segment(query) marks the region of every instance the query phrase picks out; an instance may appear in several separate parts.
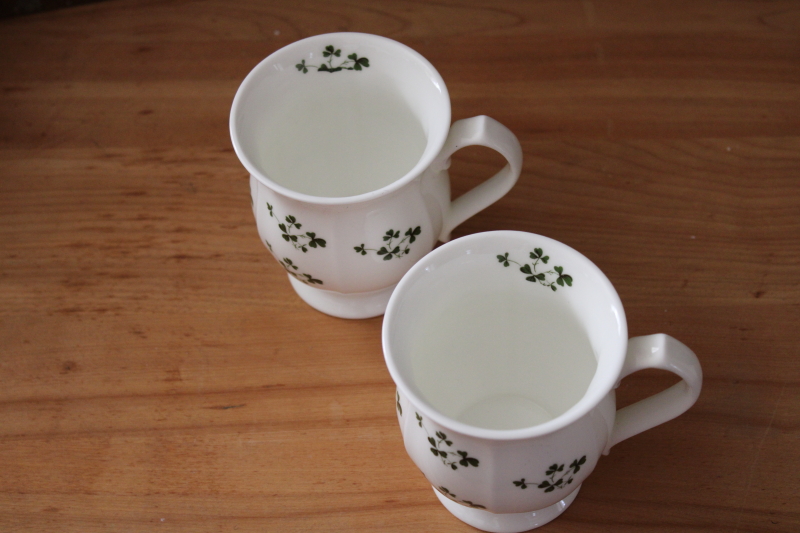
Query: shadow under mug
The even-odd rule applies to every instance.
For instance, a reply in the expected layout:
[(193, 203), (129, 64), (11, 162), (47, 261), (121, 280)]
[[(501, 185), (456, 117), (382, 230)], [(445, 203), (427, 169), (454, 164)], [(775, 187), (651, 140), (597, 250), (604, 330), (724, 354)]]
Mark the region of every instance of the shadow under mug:
[[(589, 259), (566, 245), (540, 235), (511, 231), (473, 234), (444, 244), (419, 261), (403, 278), (390, 298), (383, 324), (383, 348), (388, 369), (397, 387), (396, 410), (407, 452), (435, 489), (436, 496), (452, 514), (476, 528), (498, 532), (526, 531), (552, 521), (569, 506), (600, 457), (619, 442), (682, 414), (694, 404), (701, 390), (702, 370), (694, 353), (674, 338), (661, 334), (628, 339), (626, 317), (620, 300), (610, 281)], [(683, 380), (667, 389), (617, 411), (614, 390), (626, 375), (644, 368), (660, 368), (677, 374)]]
[[(383, 37), (358, 33), (337, 33), (314, 36), (288, 45), (267, 57), (248, 74), (234, 97), (230, 118), (231, 137), (236, 154), (250, 175), (252, 205), (260, 238), (287, 272), (294, 289), (304, 301), (324, 313), (345, 318), (365, 318), (382, 314), (394, 287), (406, 271), (433, 248), (438, 240), (447, 241), (453, 228), (500, 198), (515, 184), (521, 171), (522, 153), (518, 140), (507, 128), (489, 117), (480, 116), (455, 122), (452, 127), (449, 94), (441, 76), (427, 60), (407, 46)], [(451, 203), (448, 169), (453, 152), (470, 144), (495, 148), (509, 163), (495, 175)]]

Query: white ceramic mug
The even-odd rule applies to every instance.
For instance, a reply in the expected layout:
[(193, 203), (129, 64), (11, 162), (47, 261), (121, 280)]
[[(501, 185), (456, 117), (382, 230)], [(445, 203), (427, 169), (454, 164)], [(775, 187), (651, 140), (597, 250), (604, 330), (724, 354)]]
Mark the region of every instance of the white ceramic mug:
[[(408, 454), (432, 484), (440, 501), (457, 517), (480, 530), (503, 532), (525, 531), (551, 521), (567, 508), (602, 454), (621, 441), (682, 414), (697, 401), (703, 376), (695, 353), (674, 338), (661, 334), (628, 339), (625, 313), (613, 285), (592, 262), (569, 246), (539, 235), (510, 231), (473, 234), (442, 245), (414, 265), (399, 283), (390, 300), (383, 323), (383, 348), (390, 373), (397, 386), (397, 413)], [(675, 373), (683, 380), (659, 393), (617, 411), (614, 390), (625, 376), (642, 368), (661, 368)]]
[[(278, 50), (255, 67), (243, 81), (233, 101), (230, 119), (231, 141), (240, 160), (250, 174), (252, 205), (261, 239), (286, 271), (295, 290), (306, 302), (322, 312), (345, 318), (363, 318), (383, 314), (392, 290), (404, 273), (440, 240), (447, 241), (452, 228), (504, 196), (515, 183), (521, 170), (522, 154), (518, 140), (508, 129), (489, 117), (480, 116), (451, 123), (449, 95), (441, 76), (425, 58), (405, 45), (383, 37), (357, 33), (336, 33), (309, 37)], [(469, 145), (487, 146), (500, 152), (509, 163), (497, 174), (451, 203), (448, 169), (452, 152)]]

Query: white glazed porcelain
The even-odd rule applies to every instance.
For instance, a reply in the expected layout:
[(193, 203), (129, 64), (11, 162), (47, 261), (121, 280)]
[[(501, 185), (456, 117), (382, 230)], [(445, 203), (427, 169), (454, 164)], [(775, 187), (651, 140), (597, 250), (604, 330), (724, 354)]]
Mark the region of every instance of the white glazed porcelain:
[[(406, 450), (434, 488), (440, 501), (458, 518), (481, 530), (499, 532), (527, 531), (551, 521), (569, 506), (587, 476), (593, 471), (601, 454), (607, 454), (614, 444), (678, 416), (694, 404), (701, 390), (702, 372), (695, 354), (674, 338), (661, 334), (628, 339), (625, 314), (617, 293), (605, 275), (587, 258), (564, 244), (539, 235), (510, 231), (473, 234), (445, 244), (418, 261), (400, 281), (389, 302), (383, 325), (383, 347), (388, 368), (397, 386), (396, 408)], [(500, 430), (475, 427), (448, 416), (421, 391), (420, 383), (432, 376), (420, 376), (414, 361), (415, 337), (431, 309), (478, 284), (505, 292), (509, 290), (525, 299), (550, 298), (546, 302), (566, 304), (588, 335), (598, 365), (583, 396), (562, 414), (544, 423), (518, 429)], [(642, 368), (661, 368), (675, 373), (683, 380), (658, 394), (616, 411), (614, 390), (624, 376)], [(479, 399), (469, 375), (450, 384), (448, 369), (433, 378), (450, 396), (463, 396), (468, 404)], [(553, 391), (568, 383), (552, 383)], [(478, 375), (474, 384), (490, 378)], [(476, 310), (480, 312), (481, 301), (473, 301)], [(510, 374), (520, 374), (518, 368), (510, 368)], [(512, 392), (526, 394), (524, 388)]]
[[(441, 76), (427, 60), (403, 44), (378, 36), (355, 33), (334, 33), (307, 38), (276, 51), (255, 67), (243, 81), (233, 101), (230, 119), (231, 138), (237, 155), (249, 173), (253, 209), (260, 238), (287, 272), (292, 285), (303, 300), (322, 312), (344, 318), (364, 318), (383, 314), (391, 292), (404, 273), (435, 246), (436, 240), (448, 241), (451, 229), (506, 194), (519, 177), (522, 161), (520, 143), (509, 130), (489, 117), (481, 116), (455, 122), (451, 128), (449, 95)], [(362, 92), (387, 87), (400, 96), (421, 123), (428, 141), (420, 158), (408, 173), (382, 188), (348, 197), (322, 197), (300, 193), (273, 180), (258, 162), (264, 131), (262, 118), (296, 99), (312, 99), (316, 91), (336, 90), (346, 94), (350, 86)], [(501, 152), (509, 164), (491, 178), (451, 203), (448, 169), (452, 152), (469, 145), (487, 146)], [(327, 61), (331, 66), (345, 65), (344, 69), (334, 72), (317, 70)], [(309, 157), (314, 157), (314, 146), (308, 146)], [(351, 69), (357, 60), (362, 61), (358, 69)]]

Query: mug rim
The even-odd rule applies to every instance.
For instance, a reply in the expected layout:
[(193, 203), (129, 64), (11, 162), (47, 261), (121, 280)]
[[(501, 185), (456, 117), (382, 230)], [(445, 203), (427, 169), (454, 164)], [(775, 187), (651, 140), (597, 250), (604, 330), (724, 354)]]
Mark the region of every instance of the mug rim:
[[(248, 172), (260, 182), (277, 193), (300, 202), (322, 205), (333, 205), (354, 204), (373, 200), (389, 194), (401, 188), (423, 173), (440, 153), (449, 132), (451, 117), (451, 106), (449, 93), (442, 77), (432, 64), (418, 52), (404, 44), (389, 38), (373, 34), (358, 32), (335, 32), (311, 36), (291, 43), (278, 49), (262, 60), (249, 72), (240, 85), (234, 97), (229, 118), (229, 129), (234, 150), (239, 160)], [(325, 40), (342, 36), (376, 42), (392, 47), (410, 56), (417, 61), (439, 91), (447, 108), (443, 110), (444, 134), (427, 140), (425, 152), (407, 173), (386, 186), (359, 195), (338, 197), (325, 197), (301, 193), (275, 182), (257, 168), (247, 156), (241, 144), (237, 130), (237, 113), (252, 85), (261, 80), (264, 72), (278, 59), (305, 45), (310, 41)], [(432, 144), (435, 149), (429, 149)]]
[[(570, 425), (589, 413), (615, 388), (622, 370), (627, 349), (628, 337), (626, 316), (617, 292), (605, 274), (588, 258), (570, 246), (550, 238), (533, 233), (508, 230), (498, 230), (478, 233), (464, 236), (444, 244), (421, 259), (405, 274), (393, 292), (386, 309), (382, 326), (382, 346), (386, 365), (395, 384), (402, 394), (424, 415), (444, 428), (472, 437), (498, 441), (520, 440), (550, 434)], [(609, 369), (598, 386), (589, 388), (580, 399), (564, 413), (544, 423), (517, 429), (504, 430), (483, 428), (464, 423), (444, 414), (413, 391), (404, 378), (403, 374), (395, 363), (390, 346), (395, 312), (405, 293), (430, 266), (440, 264), (439, 256), (457, 257), (460, 250), (482, 241), (516, 239), (542, 239), (549, 245), (554, 244), (570, 250), (585, 263), (583, 267), (594, 270), (610, 297), (610, 304), (618, 310), (619, 344), (613, 352), (614, 360), (604, 363)]]

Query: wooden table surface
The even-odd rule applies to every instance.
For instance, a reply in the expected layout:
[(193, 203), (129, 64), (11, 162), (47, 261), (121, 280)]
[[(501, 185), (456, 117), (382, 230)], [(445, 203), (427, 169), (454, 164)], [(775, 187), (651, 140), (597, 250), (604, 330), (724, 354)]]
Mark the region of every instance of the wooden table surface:
[[(395, 416), (394, 388), (381, 355), (381, 318), (351, 321), (324, 316), (301, 302), (257, 236), (249, 202), (248, 176), (230, 146), (227, 115), (238, 84), (260, 59), (298, 38), (334, 31), (366, 31), (399, 40), (424, 54), (440, 71), (451, 92), (454, 119), (486, 113), (512, 128), (523, 145), (525, 161), (521, 178), (510, 194), (457, 229), (455, 236), (502, 228), (540, 233), (571, 245), (592, 259), (615, 284), (628, 313), (630, 335), (666, 332), (695, 349), (705, 372), (704, 391), (686, 415), (620, 444), (600, 463), (569, 510), (544, 530), (552, 532), (689, 532), (800, 531), (800, 5), (795, 2), (626, 1), (322, 2), (248, 2), (117, 0), (0, 21), (0, 530), (9, 532), (210, 531), (475, 531), (446, 512), (403, 449)], [(497, 154), (474, 147), (460, 152), (451, 170), (455, 192), (465, 191), (500, 167)], [(669, 374), (651, 371), (627, 378), (618, 391), (621, 404), (651, 394), (674, 382)]]

